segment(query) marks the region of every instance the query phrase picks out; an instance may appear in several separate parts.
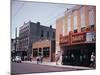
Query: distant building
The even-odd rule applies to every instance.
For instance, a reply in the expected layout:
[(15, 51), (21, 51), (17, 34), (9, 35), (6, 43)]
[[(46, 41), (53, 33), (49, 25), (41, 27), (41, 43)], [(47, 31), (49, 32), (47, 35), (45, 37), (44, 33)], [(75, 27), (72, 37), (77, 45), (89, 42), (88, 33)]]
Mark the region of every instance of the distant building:
[(23, 56), (28, 56), (29, 59), (32, 54), (32, 43), (33, 43), (41, 39), (41, 40), (45, 39), (49, 39), (54, 40), (55, 38), (55, 28), (54, 30), (50, 24), (50, 27), (48, 27), (40, 25), (40, 22), (35, 23), (30, 21), (26, 23), (24, 23), (24, 25), (20, 27), (19, 32), (19, 51), (21, 54), (23, 59), (25, 57)]
[(11, 39), (11, 51), (14, 51), (15, 49), (15, 39)]
[(17, 39), (11, 39), (11, 52), (13, 56), (20, 55), (18, 52), (19, 50), (19, 37), (15, 38)]
[[(64, 16), (63, 16), (60, 18), (56, 20), (56, 53), (60, 55), (60, 57), (63, 57), (59, 60), (61, 60), (60, 63), (61, 65), (61, 63), (69, 65), (74, 65), (89, 66), (90, 62), (91, 53), (96, 51), (96, 45), (95, 47), (96, 41), (96, 6), (79, 5), (76, 6), (70, 9), (65, 11)], [(73, 56), (74, 58), (72, 61)]]

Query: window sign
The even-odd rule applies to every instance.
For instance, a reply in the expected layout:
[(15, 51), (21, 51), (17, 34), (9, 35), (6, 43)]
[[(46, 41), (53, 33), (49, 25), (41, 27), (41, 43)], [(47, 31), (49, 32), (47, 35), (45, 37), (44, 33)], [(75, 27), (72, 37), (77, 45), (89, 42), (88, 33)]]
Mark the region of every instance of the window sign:
[(95, 41), (96, 39), (96, 33), (94, 32), (88, 32), (90, 33), (86, 33), (86, 41)]

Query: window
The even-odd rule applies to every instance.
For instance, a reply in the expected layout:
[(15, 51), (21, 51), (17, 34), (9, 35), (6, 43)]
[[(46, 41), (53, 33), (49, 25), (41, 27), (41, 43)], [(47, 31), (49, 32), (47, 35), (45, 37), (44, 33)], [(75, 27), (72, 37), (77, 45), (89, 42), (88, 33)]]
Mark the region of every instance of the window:
[(68, 17), (68, 32), (70, 32), (70, 14)]
[(94, 25), (94, 17), (93, 13), (94, 13), (92, 9), (90, 12), (89, 10), (89, 25)]
[(81, 29), (81, 33), (82, 32), (86, 31), (86, 27), (82, 27)]
[(55, 32), (53, 32), (53, 38), (55, 38)]
[(47, 48), (43, 48), (43, 57), (49, 57), (49, 47), (45, 47)]
[(47, 33), (47, 38), (49, 38), (49, 30)]
[(42, 29), (41, 33), (41, 37), (44, 37), (44, 31)]
[(77, 33), (77, 29), (76, 30), (75, 28), (74, 33)]
[(94, 25), (91, 25), (90, 28), (91, 31), (95, 30), (94, 29)]
[(77, 29), (77, 16), (74, 16), (74, 29)]
[(63, 35), (65, 35), (65, 19), (62, 20), (63, 26)]
[(80, 13), (81, 17), (80, 15), (81, 19), (81, 27), (85, 27), (85, 17), (84, 10), (83, 6), (80, 10), (81, 15)]
[(33, 55), (34, 57), (38, 56), (38, 52), (37, 49), (33, 49)]
[(40, 47), (38, 52), (40, 57), (42, 54), (42, 48), (41, 49)]

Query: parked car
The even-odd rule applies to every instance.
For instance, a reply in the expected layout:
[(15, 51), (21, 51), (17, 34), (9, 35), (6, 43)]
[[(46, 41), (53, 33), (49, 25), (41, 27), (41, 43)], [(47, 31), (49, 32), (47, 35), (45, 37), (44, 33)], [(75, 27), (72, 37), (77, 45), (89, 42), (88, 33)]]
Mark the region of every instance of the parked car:
[(14, 62), (21, 63), (22, 59), (21, 61), (21, 56), (15, 56), (15, 59), (13, 59)]

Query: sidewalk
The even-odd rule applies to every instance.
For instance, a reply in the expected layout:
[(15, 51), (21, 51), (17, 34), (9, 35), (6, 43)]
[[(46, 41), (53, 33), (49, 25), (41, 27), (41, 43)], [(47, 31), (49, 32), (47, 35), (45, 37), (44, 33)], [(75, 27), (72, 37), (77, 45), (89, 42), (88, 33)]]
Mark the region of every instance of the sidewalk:
[[(45, 65), (58, 67), (64, 67), (77, 69), (90, 70), (92, 70), (94, 68), (86, 67), (75, 66), (67, 65), (59, 65), (61, 64), (57, 65), (56, 66), (56, 62), (42, 62), (44, 63), (40, 63), (40, 65)], [(24, 63), (30, 63), (37, 64), (37, 62), (35, 61), (30, 62), (32, 61), (21, 61)]]

